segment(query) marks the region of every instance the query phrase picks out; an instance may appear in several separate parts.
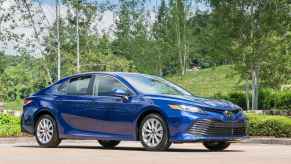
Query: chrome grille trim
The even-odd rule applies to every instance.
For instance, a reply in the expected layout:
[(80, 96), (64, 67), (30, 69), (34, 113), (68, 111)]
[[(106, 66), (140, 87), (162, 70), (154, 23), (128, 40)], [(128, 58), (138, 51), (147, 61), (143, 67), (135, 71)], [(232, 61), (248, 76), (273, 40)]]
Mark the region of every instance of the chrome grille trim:
[(189, 133), (197, 136), (201, 136), (220, 137), (235, 137), (246, 136), (246, 124), (243, 122), (225, 122), (214, 120), (206, 119), (202, 119), (204, 120), (199, 120), (194, 122), (193, 124), (188, 130)]

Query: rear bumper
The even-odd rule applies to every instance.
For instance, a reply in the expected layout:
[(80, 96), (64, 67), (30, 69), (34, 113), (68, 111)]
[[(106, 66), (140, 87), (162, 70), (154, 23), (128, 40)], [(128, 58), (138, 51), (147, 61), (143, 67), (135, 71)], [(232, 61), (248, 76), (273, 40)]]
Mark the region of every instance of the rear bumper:
[(26, 117), (28, 117), (25, 113), (24, 111), (21, 116), (21, 132), (23, 133), (32, 134), (32, 135), (34, 134), (34, 130), (33, 125), (29, 118)]

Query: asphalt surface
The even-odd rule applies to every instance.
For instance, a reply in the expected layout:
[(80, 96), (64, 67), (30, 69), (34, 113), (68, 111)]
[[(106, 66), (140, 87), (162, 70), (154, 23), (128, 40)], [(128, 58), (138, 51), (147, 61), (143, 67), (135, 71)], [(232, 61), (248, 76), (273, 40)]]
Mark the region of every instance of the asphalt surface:
[(172, 145), (168, 152), (154, 152), (144, 151), (140, 143), (136, 142), (122, 142), (116, 149), (108, 150), (103, 149), (98, 145), (96, 141), (63, 141), (59, 148), (39, 148), (34, 140), (24, 140), (11, 143), (5, 141), (0, 143), (0, 164), (81, 164), (93, 163), (96, 164), (121, 164), (125, 163), (146, 164), (158, 163), (177, 164), (187, 163), (206, 164), (254, 164), (291, 164), (291, 145), (276, 145), (258, 144), (236, 143), (232, 145), (226, 150), (222, 152), (209, 152), (200, 143), (190, 144), (176, 144)]

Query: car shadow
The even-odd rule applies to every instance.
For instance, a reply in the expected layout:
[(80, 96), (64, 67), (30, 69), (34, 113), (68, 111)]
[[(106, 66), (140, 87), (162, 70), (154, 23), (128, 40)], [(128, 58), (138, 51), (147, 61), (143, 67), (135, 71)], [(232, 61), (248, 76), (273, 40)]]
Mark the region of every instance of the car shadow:
[[(103, 147), (99, 146), (81, 146), (65, 145), (62, 145), (57, 147), (57, 148), (64, 149), (98, 149), (114, 151), (142, 151), (149, 152), (151, 151), (146, 151), (144, 148), (140, 147), (116, 147), (112, 149), (104, 149)], [(166, 151), (156, 151), (159, 152), (209, 152), (216, 152), (214, 151), (210, 151), (206, 149), (198, 149), (180, 148), (170, 148)], [(30, 145), (18, 145), (14, 147), (28, 148), (32, 148), (45, 149), (47, 148), (42, 148), (38, 146)], [(222, 152), (245, 152), (242, 150), (225, 150), (223, 151), (219, 151)]]

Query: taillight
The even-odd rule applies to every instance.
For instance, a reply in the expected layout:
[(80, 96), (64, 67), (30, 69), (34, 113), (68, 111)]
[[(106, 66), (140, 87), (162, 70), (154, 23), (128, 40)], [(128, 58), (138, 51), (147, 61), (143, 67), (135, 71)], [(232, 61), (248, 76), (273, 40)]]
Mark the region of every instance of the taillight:
[(28, 98), (24, 99), (24, 106), (29, 104), (33, 101), (30, 99), (26, 99)]

